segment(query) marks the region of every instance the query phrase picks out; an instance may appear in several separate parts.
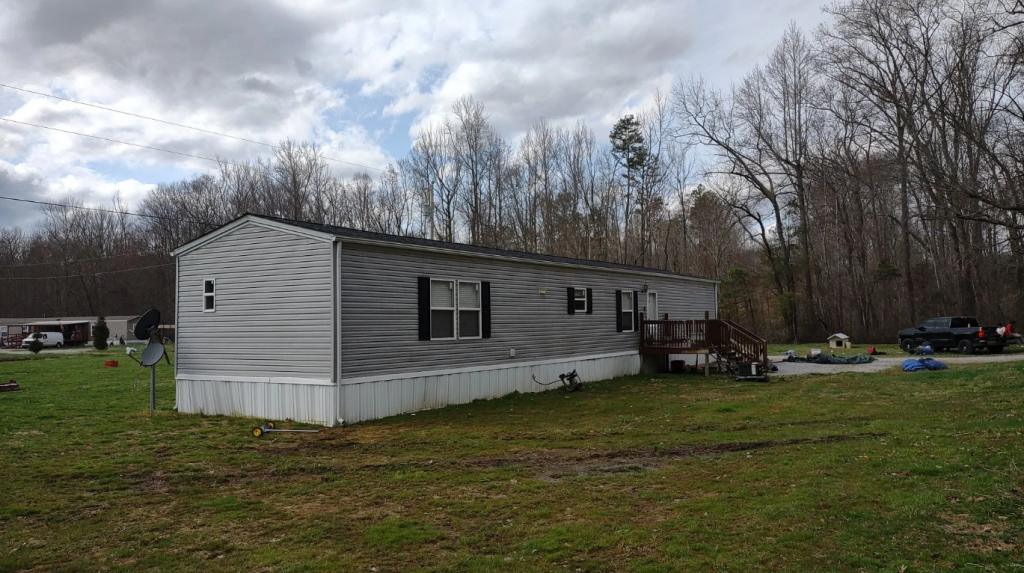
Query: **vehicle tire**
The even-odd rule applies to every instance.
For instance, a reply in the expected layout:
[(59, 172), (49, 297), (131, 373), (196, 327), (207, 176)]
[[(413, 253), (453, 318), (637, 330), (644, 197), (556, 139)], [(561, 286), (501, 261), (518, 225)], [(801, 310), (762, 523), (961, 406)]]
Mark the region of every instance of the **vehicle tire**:
[(56, 342), (55, 348), (60, 348), (64, 345), (60, 342), (58, 342), (57, 344)]
[(962, 340), (958, 343), (957, 347), (960, 353), (966, 355), (970, 355), (974, 354), (974, 345), (968, 340)]
[(993, 346), (989, 347), (989, 352), (993, 354), (1001, 354), (1003, 351), (1005, 347), (1003, 346)]
[(252, 436), (257, 438), (262, 437), (264, 433), (262, 428), (258, 427), (254, 427), (251, 431)]
[(275, 423), (272, 421), (266, 421), (264, 426), (267, 428), (271, 429), (275, 429), (276, 427)]
[(901, 340), (900, 345), (903, 350), (909, 354), (912, 354), (914, 349), (916, 346), (913, 339), (908, 338)]

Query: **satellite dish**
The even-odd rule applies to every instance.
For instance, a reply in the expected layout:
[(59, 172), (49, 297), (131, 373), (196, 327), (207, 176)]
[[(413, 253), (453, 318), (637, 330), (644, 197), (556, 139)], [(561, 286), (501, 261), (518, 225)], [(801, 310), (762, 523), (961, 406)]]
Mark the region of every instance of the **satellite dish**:
[[(142, 315), (134, 326), (133, 333), (138, 340), (148, 340), (148, 344), (141, 354), (141, 360), (136, 360), (142, 367), (150, 367), (150, 416), (154, 413), (156, 405), (156, 365), (163, 357), (170, 365), (170, 360), (166, 353), (165, 347), (159, 340), (157, 335), (160, 323), (160, 314), (158, 310), (152, 309)], [(130, 358), (135, 349), (130, 347), (127, 352)]]
[(142, 353), (140, 362), (142, 366), (154, 366), (165, 356), (165, 349), (162, 343), (152, 341), (145, 348)]
[(137, 340), (148, 340), (157, 331), (160, 324), (160, 315), (159, 311), (155, 309), (151, 309), (142, 315), (135, 325), (133, 332)]

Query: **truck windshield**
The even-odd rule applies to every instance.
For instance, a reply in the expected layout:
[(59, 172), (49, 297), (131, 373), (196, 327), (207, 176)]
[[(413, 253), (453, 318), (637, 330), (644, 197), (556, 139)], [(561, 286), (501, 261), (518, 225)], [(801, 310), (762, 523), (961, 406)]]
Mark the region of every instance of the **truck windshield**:
[(966, 317), (958, 317), (952, 319), (951, 328), (977, 328), (979, 325), (978, 321), (974, 318)]

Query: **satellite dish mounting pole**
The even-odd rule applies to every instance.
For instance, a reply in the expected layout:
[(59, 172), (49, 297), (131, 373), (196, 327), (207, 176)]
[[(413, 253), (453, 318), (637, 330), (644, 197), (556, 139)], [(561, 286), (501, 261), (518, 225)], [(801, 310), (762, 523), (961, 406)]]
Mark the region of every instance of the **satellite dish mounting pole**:
[(156, 405), (156, 368), (155, 364), (150, 367), (151, 371), (150, 388), (150, 392), (149, 415), (152, 417), (154, 413)]
[(154, 416), (156, 405), (156, 365), (162, 357), (170, 364), (165, 348), (159, 338), (160, 313), (156, 310), (152, 309), (141, 316), (136, 324), (133, 332), (138, 339), (148, 339), (148, 343), (138, 362), (143, 366), (151, 367), (150, 388), (150, 403), (149, 408), (150, 416)]

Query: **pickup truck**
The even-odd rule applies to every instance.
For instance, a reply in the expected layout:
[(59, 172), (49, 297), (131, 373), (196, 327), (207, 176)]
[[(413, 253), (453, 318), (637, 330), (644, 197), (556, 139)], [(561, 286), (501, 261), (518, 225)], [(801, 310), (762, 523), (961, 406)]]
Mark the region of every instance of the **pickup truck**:
[(981, 327), (977, 319), (972, 317), (940, 317), (926, 320), (919, 327), (900, 330), (899, 335), (899, 344), (903, 350), (910, 353), (927, 340), (936, 351), (954, 348), (963, 354), (971, 354), (980, 349), (987, 349), (992, 353), (1001, 353), (1005, 347), (1007, 341), (995, 331), (997, 327)]

